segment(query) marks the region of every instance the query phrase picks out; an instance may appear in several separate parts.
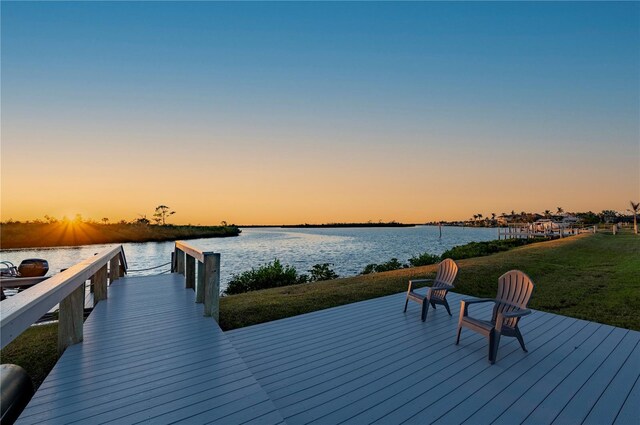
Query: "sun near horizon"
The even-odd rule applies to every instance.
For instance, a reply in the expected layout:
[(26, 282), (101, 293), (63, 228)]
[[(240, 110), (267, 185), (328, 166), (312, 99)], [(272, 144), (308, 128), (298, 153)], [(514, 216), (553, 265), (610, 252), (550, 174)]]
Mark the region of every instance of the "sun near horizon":
[(563, 208), (567, 211), (627, 210), (629, 200), (640, 199), (640, 3), (123, 3), (1, 2), (1, 220), (33, 220), (47, 215), (117, 220), (151, 216), (156, 205), (165, 204), (177, 212), (171, 222), (199, 224), (280, 224), (382, 221), (417, 222), (467, 219), (472, 215)]

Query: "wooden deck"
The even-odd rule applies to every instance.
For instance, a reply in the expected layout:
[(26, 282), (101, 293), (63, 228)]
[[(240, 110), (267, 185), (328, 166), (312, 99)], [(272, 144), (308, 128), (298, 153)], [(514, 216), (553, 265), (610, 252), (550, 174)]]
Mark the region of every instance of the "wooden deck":
[[(136, 423), (305, 424), (406, 424), (491, 424), (639, 424), (640, 412), (640, 333), (537, 311), (520, 322), (529, 353), (522, 352), (515, 338), (503, 338), (495, 366), (487, 363), (487, 342), (480, 336), (464, 329), (459, 347), (454, 344), (460, 295), (449, 293), (453, 317), (449, 317), (444, 309), (430, 310), (425, 324), (420, 319), (420, 305), (410, 302), (408, 313), (403, 313), (404, 293), (325, 310), (223, 333), (213, 319), (203, 317), (203, 304), (195, 304), (193, 291), (184, 289), (184, 277), (176, 275), (118, 279), (109, 289), (109, 299), (99, 303), (85, 324), (85, 342), (69, 347), (21, 416), (18, 424), (49, 423), (131, 424)], [(489, 305), (471, 306), (472, 314), (490, 316)]]
[(18, 424), (46, 423), (51, 424), (84, 423), (99, 424), (106, 423), (129, 424), (143, 422), (157, 424), (171, 423), (274, 424), (283, 422), (281, 416), (213, 319), (203, 317), (203, 305), (194, 303), (194, 291), (184, 289), (184, 276), (170, 275), (119, 279), (109, 289), (109, 299), (98, 304), (85, 323), (83, 342), (68, 348), (20, 417)]
[[(431, 423), (444, 424), (517, 424), (638, 424), (640, 417), (640, 333), (618, 328), (537, 311), (520, 322), (529, 353), (524, 353), (514, 338), (503, 338), (496, 365), (487, 363), (487, 343), (481, 336), (463, 329), (460, 346), (454, 344), (461, 295), (450, 293), (448, 297), (454, 317), (449, 317), (444, 308), (430, 309), (426, 323), (420, 321), (420, 305), (411, 302), (407, 314), (402, 313), (405, 294), (400, 294), (344, 306), (227, 332), (233, 344), (288, 424), (371, 424)], [(490, 316), (489, 305), (474, 305), (470, 311)]]

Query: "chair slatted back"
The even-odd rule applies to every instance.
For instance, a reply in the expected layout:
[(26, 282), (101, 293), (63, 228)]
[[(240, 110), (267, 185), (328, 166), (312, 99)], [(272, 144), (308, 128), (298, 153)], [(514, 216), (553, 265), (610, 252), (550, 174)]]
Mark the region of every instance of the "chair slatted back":
[[(517, 270), (512, 270), (500, 276), (498, 284), (498, 292), (493, 313), (492, 321), (495, 321), (498, 313), (507, 313), (514, 310), (527, 308), (528, 303), (534, 287), (532, 280), (524, 272)], [(520, 318), (510, 318), (504, 320), (503, 325), (511, 328), (515, 328)]]
[[(439, 263), (437, 273), (432, 287), (434, 290), (445, 285), (449, 285), (454, 286), (454, 282), (458, 271), (458, 267), (456, 263), (451, 259), (447, 258)], [(438, 291), (432, 291), (432, 297), (444, 297), (446, 294), (446, 290), (442, 290)]]

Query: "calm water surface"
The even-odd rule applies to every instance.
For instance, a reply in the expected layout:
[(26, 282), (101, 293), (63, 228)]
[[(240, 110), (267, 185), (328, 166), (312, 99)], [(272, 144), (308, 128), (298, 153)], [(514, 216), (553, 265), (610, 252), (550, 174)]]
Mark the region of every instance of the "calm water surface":
[[(440, 254), (451, 247), (474, 241), (484, 241), (497, 239), (497, 229), (479, 228), (443, 227), (441, 240), (437, 226), (419, 226), (403, 228), (348, 228), (312, 229), (245, 228), (239, 237), (199, 239), (188, 241), (193, 245), (203, 250), (221, 253), (221, 278), (223, 288), (233, 275), (272, 261), (277, 258), (284, 264), (292, 265), (301, 273), (306, 273), (315, 263), (331, 263), (334, 270), (342, 277), (358, 274), (367, 264), (385, 262), (394, 257), (405, 263), (412, 256), (425, 252)], [(1, 251), (1, 259), (10, 261), (17, 265), (25, 258), (43, 258), (49, 260), (50, 274), (54, 274), (83, 260), (106, 248), (116, 246), (116, 244), (56, 248)], [(123, 243), (129, 267), (133, 270), (143, 269), (169, 262), (173, 246), (173, 242)], [(168, 266), (154, 270), (139, 272), (132, 271), (130, 275), (155, 274), (168, 269)]]

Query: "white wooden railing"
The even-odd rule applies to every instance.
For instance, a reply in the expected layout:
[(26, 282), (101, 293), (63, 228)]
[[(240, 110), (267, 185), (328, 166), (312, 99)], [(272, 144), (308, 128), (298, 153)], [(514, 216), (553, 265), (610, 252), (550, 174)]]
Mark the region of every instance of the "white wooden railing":
[(127, 265), (125, 255), (122, 246), (105, 250), (51, 277), (28, 289), (4, 300), (0, 304), (0, 332), (1, 348), (3, 348), (59, 303), (58, 351), (62, 353), (68, 346), (81, 342), (83, 338), (83, 324), (85, 289), (86, 281), (90, 279), (94, 286), (94, 305), (100, 301), (107, 298), (107, 281), (113, 282), (126, 273)]
[[(204, 315), (212, 317), (218, 322), (219, 318), (220, 264), (220, 253), (204, 252), (182, 241), (176, 241), (172, 261), (172, 271), (179, 273), (185, 276), (185, 286), (195, 290), (196, 299), (196, 303), (204, 303)], [(196, 277), (196, 268), (197, 270), (197, 280)]]
[(528, 222), (523, 224), (510, 224), (505, 227), (498, 228), (498, 240), (505, 239), (524, 239), (536, 237), (563, 237), (586, 233), (596, 233), (597, 229), (597, 226), (588, 226), (566, 225), (547, 227), (540, 225), (536, 227)]

